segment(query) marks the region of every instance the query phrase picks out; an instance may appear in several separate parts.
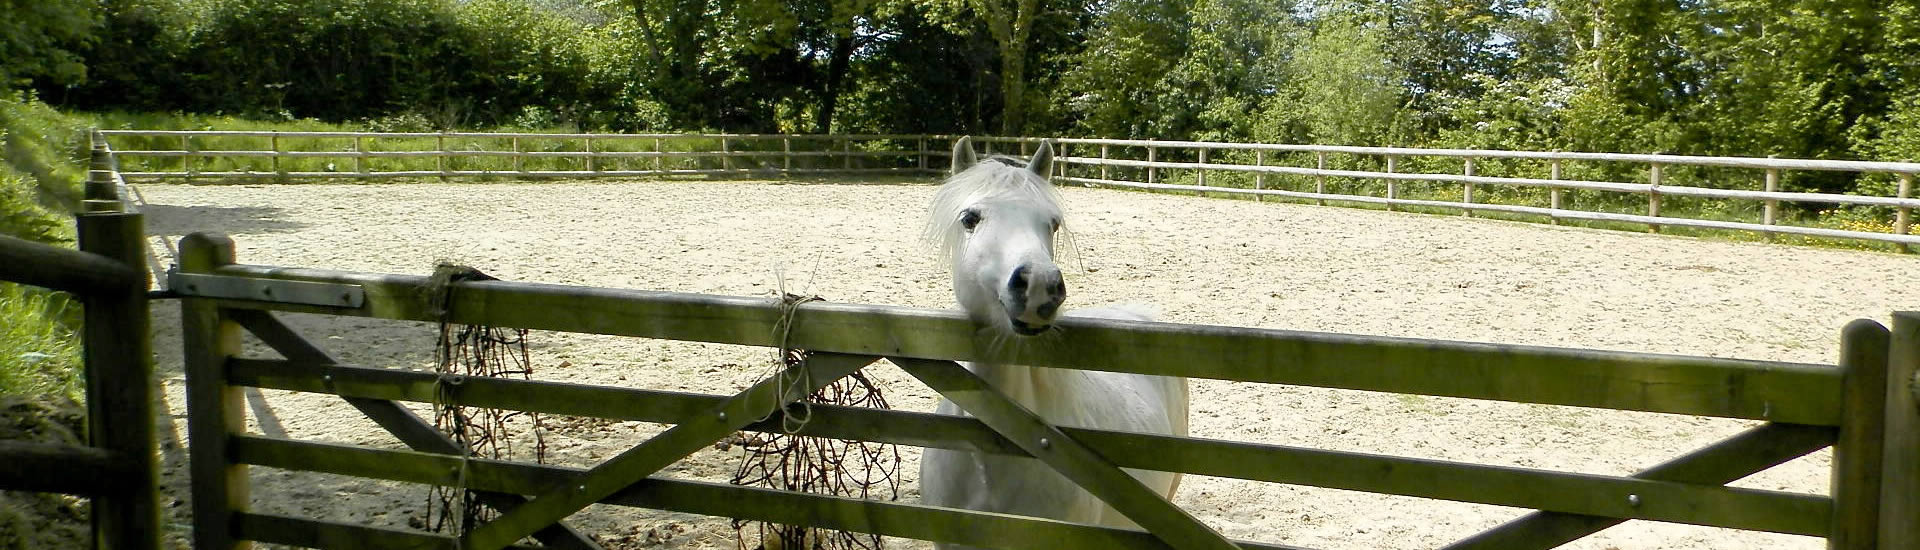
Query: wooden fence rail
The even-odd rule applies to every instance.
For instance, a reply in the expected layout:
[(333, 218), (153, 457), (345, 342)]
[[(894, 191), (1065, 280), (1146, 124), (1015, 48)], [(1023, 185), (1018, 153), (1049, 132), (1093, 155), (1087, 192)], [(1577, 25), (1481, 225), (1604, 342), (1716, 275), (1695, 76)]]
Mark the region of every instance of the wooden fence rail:
[[(1045, 140), (1057, 144), (1060, 181), (1134, 189), (1212, 193), (1371, 205), (1541, 216), (1555, 223), (1568, 220), (1662, 226), (1892, 243), (1903, 252), (1920, 241), (1911, 229), (1911, 212), (1920, 205), (1911, 188), (1920, 163), (1600, 153), (1479, 150), (1106, 139), (988, 137), (975, 139), (990, 154), (999, 143), (1003, 153), (1023, 154)], [(605, 133), (172, 131), (102, 130), (106, 139), (180, 139), (177, 149), (116, 148), (113, 158), (184, 159), (177, 171), (146, 169), (123, 172), (129, 178), (285, 179), (471, 177), (613, 177), (829, 173), (918, 173), (939, 170), (953, 136), (910, 134), (791, 135), (779, 134), (613, 134)], [(1780, 203), (1891, 208), (1890, 232), (1788, 225), (1778, 210)], [(1890, 175), (1896, 182), (1894, 196), (1777, 191), (1783, 171), (1835, 171)], [(1663, 199), (1671, 197), (1762, 202), (1763, 211), (1754, 222), (1675, 217), (1671, 207), (1662, 213)], [(1712, 186), (1673, 185), (1665, 175), (1675, 166), (1753, 170), (1760, 189), (1740, 189), (1749, 181)], [(1565, 194), (1577, 191), (1641, 195), (1646, 205), (1644, 215), (1565, 208)], [(1642, 165), (1650, 176), (1645, 183), (1569, 179), (1561, 177), (1567, 162)], [(1476, 160), (1524, 160), (1550, 163), (1547, 178), (1476, 175)], [(1491, 203), (1475, 196), (1477, 188), (1546, 188), (1551, 198), (1545, 206)], [(1460, 185), (1460, 201), (1405, 198), (1405, 181)], [(1385, 196), (1329, 192), (1327, 178), (1386, 182)], [(1385, 171), (1327, 168), (1328, 154), (1384, 158)], [(1396, 168), (1411, 159), (1457, 159), (1464, 164), (1460, 173), (1429, 173)], [(226, 138), (268, 138), (269, 146), (255, 150), (213, 150), (198, 142)], [(351, 169), (303, 170), (287, 169), (282, 159), (352, 159)], [(210, 159), (269, 159), (267, 170), (207, 170)], [(286, 140), (346, 140), (338, 150), (292, 150), (284, 145)], [(435, 140), (429, 149), (374, 150), (378, 140)], [(1251, 188), (1209, 183), (1208, 172), (1250, 174)], [(476, 169), (453, 166), (460, 159), (510, 159), (510, 169)], [(1312, 178), (1313, 191), (1278, 189), (1269, 176)], [(448, 148), (447, 141), (510, 140), (511, 146), (497, 149)], [(432, 167), (373, 169), (372, 163), (433, 158)], [(1312, 166), (1290, 166), (1268, 162), (1285, 153), (1313, 154)], [(578, 161), (580, 169), (526, 169), (527, 161)], [(565, 142), (564, 150), (527, 151), (525, 139)], [(1225, 152), (1252, 152), (1252, 164), (1219, 161)], [(1193, 173), (1192, 185), (1166, 181), (1169, 174)], [(1194, 162), (1166, 160), (1181, 149), (1193, 152)], [(617, 150), (622, 142), (650, 145), (650, 150)], [(1096, 152), (1099, 156), (1073, 156), (1072, 151)], [(669, 167), (668, 160), (694, 164)], [(1138, 181), (1119, 176), (1140, 173)], [(796, 168), (795, 160), (814, 161)], [(1123, 159), (1129, 149), (1141, 154)]]
[[(1066, 337), (1047, 347), (1014, 351), (987, 343), (964, 316), (950, 311), (816, 302), (791, 307), (766, 299), (495, 281), (454, 283), (444, 320), (453, 323), (775, 347), (774, 327), (791, 316), (785, 343), (825, 359), (812, 381), (817, 385), (883, 356), (945, 394), (967, 396), (971, 417), (826, 406), (815, 406), (803, 434), (1042, 458), (1148, 527), (1145, 533), (998, 515), (648, 477), (653, 468), (732, 430), (781, 430), (777, 401), (759, 386), (734, 396), (498, 379), (468, 379), (452, 392), (433, 373), (339, 364), (272, 319), (273, 310), (436, 322), (444, 318), (425, 301), (426, 277), (234, 264), (229, 240), (194, 236), (172, 285), (186, 298), (197, 517), (204, 528), (248, 539), (309, 544), (342, 541), (374, 545), (411, 539), (429, 547), (497, 548), (593, 502), (783, 522), (960, 543), (1020, 548), (1189, 548), (1202, 539), (1253, 549), (1288, 546), (1225, 540), (1163, 501), (1128, 489), (1112, 468), (1147, 469), (1528, 508), (1543, 512), (1461, 542), (1461, 548), (1549, 548), (1630, 518), (1827, 537), (1839, 548), (1913, 548), (1884, 544), (1882, 488), (1905, 482), (1919, 464), (1896, 463), (1864, 434), (1884, 434), (1913, 412), (1860, 397), (1889, 392), (1889, 331), (1868, 320), (1847, 327), (1842, 364), (1834, 366), (1078, 318), (1063, 319)], [(1634, 476), (1605, 476), (1251, 443), (1058, 427), (1039, 423), (951, 362), (958, 360), (1016, 361), (1035, 365), (1753, 419), (1769, 424)], [(407, 452), (247, 435), (236, 419), (245, 412), (232, 397), (242, 386), (330, 394), (359, 403), (426, 402), (673, 424), (677, 427), (599, 467), (581, 470), (466, 458), (443, 451)], [(458, 538), (246, 513), (246, 464), (532, 495), (543, 507), (517, 507), (500, 520)], [(1726, 483), (1827, 446), (1837, 446), (1833, 497), (1725, 487)], [(239, 328), (255, 332), (288, 359), (245, 357), (235, 344)]]

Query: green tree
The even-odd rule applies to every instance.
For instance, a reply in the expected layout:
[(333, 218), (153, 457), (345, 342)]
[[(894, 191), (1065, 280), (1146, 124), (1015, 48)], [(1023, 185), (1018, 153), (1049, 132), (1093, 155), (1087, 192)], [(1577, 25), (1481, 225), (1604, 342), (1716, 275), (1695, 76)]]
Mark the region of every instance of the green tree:
[(0, 13), (8, 14), (0, 20), (0, 89), (11, 89), (25, 86), (35, 79), (43, 79), (55, 85), (77, 84), (86, 78), (86, 69), (78, 52), (92, 39), (99, 17), (91, 1), (85, 0), (0, 0)]

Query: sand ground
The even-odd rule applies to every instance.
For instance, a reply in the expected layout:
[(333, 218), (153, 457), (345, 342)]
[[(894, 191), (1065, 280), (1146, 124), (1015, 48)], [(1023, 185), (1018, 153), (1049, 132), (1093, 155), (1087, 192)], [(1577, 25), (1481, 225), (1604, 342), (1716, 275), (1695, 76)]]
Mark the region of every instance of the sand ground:
[[(1072, 188), (1064, 190), (1074, 253), (1065, 259), (1071, 306), (1149, 303), (1168, 321), (1348, 333), (1826, 363), (1836, 360), (1840, 326), (1857, 317), (1886, 321), (1890, 310), (1920, 308), (1920, 265), (1913, 256), (1727, 242), (1438, 216)], [(440, 259), (462, 263), (510, 280), (766, 297), (782, 283), (832, 301), (951, 308), (948, 276), (918, 236), (932, 186), (752, 182), (620, 181), (581, 183), (182, 186), (146, 185), (151, 234), (169, 237), (206, 229), (232, 234), (243, 263), (424, 274)], [(1195, 436), (1612, 475), (1631, 473), (1749, 427), (1742, 421), (1215, 381), (1194, 381), (1192, 430)], [(1230, 537), (1324, 548), (1425, 548), (1439, 546), (1525, 513), (1517, 509), (1190, 476), (1175, 501)], [(532, 351), (536, 379), (715, 393), (737, 392), (765, 373), (765, 349), (535, 332)], [(421, 487), (255, 468), (252, 506), (259, 510), (390, 527), (417, 523), (427, 496)], [(258, 433), (386, 447), (399, 444), (334, 396), (249, 391), (250, 427)], [(289, 322), (348, 363), (421, 368), (431, 363), (433, 326), (375, 320), (289, 315)], [(725, 519), (597, 506), (571, 520), (616, 548), (721, 548), (735, 544)], [(1631, 521), (1573, 544), (1572, 548), (1820, 548), (1819, 539)], [(655, 424), (552, 417), (546, 439), (555, 462), (589, 466), (663, 429)], [(156, 307), (155, 332), (169, 404), (168, 479), (176, 532), (187, 524), (181, 444), (185, 438), (177, 309)], [(1741, 487), (1825, 494), (1831, 455), (1822, 451), (1737, 483)], [(736, 453), (708, 449), (671, 467), (667, 475), (724, 480), (737, 459)], [(877, 368), (896, 408), (931, 411), (933, 394), (895, 369)], [(914, 450), (909, 450), (904, 499), (913, 500)]]

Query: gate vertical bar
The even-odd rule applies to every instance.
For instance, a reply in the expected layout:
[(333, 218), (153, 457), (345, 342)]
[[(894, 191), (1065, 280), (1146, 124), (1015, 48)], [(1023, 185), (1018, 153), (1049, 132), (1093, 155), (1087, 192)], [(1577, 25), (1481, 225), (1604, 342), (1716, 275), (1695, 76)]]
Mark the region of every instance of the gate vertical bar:
[[(211, 300), (190, 298), (181, 300), (187, 392), (190, 468), (192, 484), (194, 541), (196, 550), (250, 549), (250, 544), (234, 539), (234, 515), (247, 508), (249, 492), (246, 466), (233, 463), (228, 452), (228, 436), (245, 430), (244, 398), (239, 388), (228, 385), (224, 377), (227, 360), (241, 352), (241, 329)], [(205, 273), (234, 262), (234, 243), (225, 236), (195, 233), (180, 240), (181, 272)]]
[[(90, 171), (87, 192), (88, 206), (103, 209), (77, 215), (78, 249), (116, 260), (135, 272), (137, 283), (109, 292), (83, 294), (83, 363), (86, 375), (87, 411), (90, 445), (107, 451), (130, 467), (118, 493), (94, 498), (92, 509), (92, 530), (98, 547), (112, 550), (160, 547), (159, 468), (156, 453), (154, 379), (146, 281), (145, 235), (142, 214), (123, 211), (111, 169)], [(94, 164), (111, 166), (103, 141), (92, 151)]]
[[(1557, 186), (1550, 189), (1550, 210), (1560, 210), (1562, 207), (1562, 196), (1563, 190)], [(1562, 179), (1562, 161), (1558, 159), (1553, 159), (1550, 164), (1550, 179), (1557, 180)], [(1560, 223), (1560, 218), (1556, 215), (1549, 218), (1550, 224), (1557, 225)]]
[(1879, 547), (1888, 550), (1920, 550), (1920, 514), (1920, 310), (1894, 313), (1891, 340), (1891, 357), (1889, 364), (1884, 435), (1885, 444), (1882, 473)]
[(1877, 547), (1881, 474), (1884, 447), (1882, 439), (1886, 414), (1886, 394), (1890, 339), (1888, 330), (1877, 322), (1861, 319), (1848, 324), (1843, 331), (1839, 366), (1842, 370), (1843, 407), (1838, 438), (1834, 446), (1830, 494), (1834, 498), (1833, 523), (1828, 540), (1829, 548), (1835, 550), (1870, 550)]

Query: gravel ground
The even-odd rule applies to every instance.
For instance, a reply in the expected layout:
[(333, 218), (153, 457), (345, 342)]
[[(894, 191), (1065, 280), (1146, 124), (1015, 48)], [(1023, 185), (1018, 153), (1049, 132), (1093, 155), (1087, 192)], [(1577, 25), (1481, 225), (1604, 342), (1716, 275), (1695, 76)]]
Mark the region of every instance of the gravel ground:
[[(1915, 258), (1890, 254), (1717, 241), (1439, 216), (1071, 188), (1064, 191), (1074, 252), (1065, 260), (1072, 307), (1114, 303), (1150, 304), (1168, 321), (1363, 334), (1826, 363), (1836, 360), (1840, 326), (1857, 316), (1886, 321), (1890, 311), (1920, 307)], [(593, 183), (144, 186), (152, 234), (171, 237), (205, 229), (233, 234), (243, 263), (424, 274), (440, 259), (471, 265), (503, 279), (641, 289), (766, 296), (783, 284), (833, 301), (952, 308), (948, 276), (917, 235), (933, 186), (749, 182), (618, 181)], [(1215, 381), (1194, 381), (1192, 430), (1195, 436), (1600, 474), (1625, 475), (1752, 426), (1743, 421)], [(1439, 546), (1520, 515), (1524, 510), (1190, 476), (1175, 501), (1231, 537), (1325, 548), (1423, 548)], [(731, 394), (766, 372), (767, 351), (740, 347), (536, 332), (532, 352), (537, 379)], [(416, 486), (254, 468), (254, 509), (373, 525), (416, 525), (427, 494)], [(403, 367), (429, 366), (436, 332), (430, 325), (292, 315), (289, 322), (351, 364)], [(399, 445), (335, 397), (250, 390), (251, 427), (259, 433), (385, 447)], [(709, 548), (735, 545), (725, 519), (596, 506), (570, 520), (616, 548)], [(1579, 541), (1570, 548), (1821, 548), (1818, 539), (1635, 521)], [(584, 466), (612, 456), (663, 428), (653, 424), (550, 417), (546, 439), (552, 461)], [(1823, 451), (1744, 480), (1739, 487), (1825, 494), (1831, 455)], [(154, 323), (170, 405), (173, 446), (185, 438), (176, 310), (162, 306)], [(671, 467), (669, 476), (723, 480), (738, 454), (708, 449)], [(899, 371), (876, 369), (897, 408), (931, 411), (934, 396)], [(170, 491), (185, 500), (180, 451), (169, 449)], [(912, 500), (917, 449), (906, 449), (904, 499)]]

